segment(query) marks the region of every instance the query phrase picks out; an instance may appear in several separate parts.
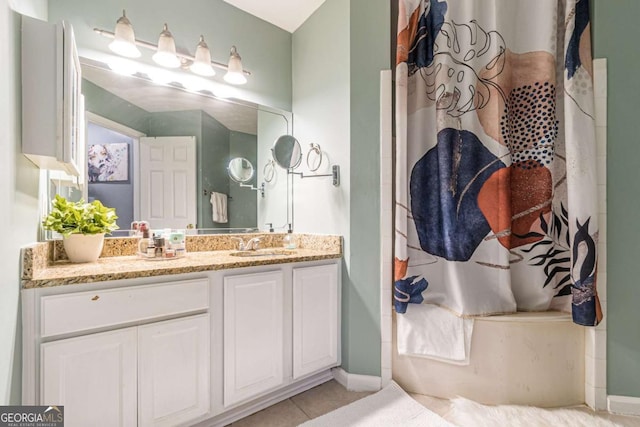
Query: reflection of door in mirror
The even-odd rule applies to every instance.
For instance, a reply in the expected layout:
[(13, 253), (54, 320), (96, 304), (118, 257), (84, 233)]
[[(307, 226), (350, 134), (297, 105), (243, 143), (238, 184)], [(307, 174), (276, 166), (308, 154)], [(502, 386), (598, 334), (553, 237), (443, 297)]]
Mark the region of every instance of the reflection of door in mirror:
[(140, 158), (139, 162), (140, 196), (140, 217), (148, 221), (152, 229), (166, 228), (179, 229), (185, 229), (196, 223), (196, 138), (192, 136), (178, 136), (174, 137), (140, 137)]

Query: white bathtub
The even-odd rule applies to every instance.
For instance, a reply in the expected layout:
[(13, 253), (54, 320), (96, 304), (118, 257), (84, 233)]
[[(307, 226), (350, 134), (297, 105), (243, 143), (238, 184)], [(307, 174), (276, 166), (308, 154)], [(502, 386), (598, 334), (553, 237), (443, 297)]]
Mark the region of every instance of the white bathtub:
[[(511, 315), (476, 318), (472, 337), (470, 366), (459, 366), (418, 357), (398, 355), (394, 331), (393, 344), (392, 374), (395, 381), (408, 391), (443, 398), (463, 397), (487, 404), (520, 404), (544, 407), (567, 406), (585, 403), (584, 368), (584, 328), (572, 323), (570, 315), (554, 312), (538, 313), (519, 313)], [(392, 328), (395, 332), (395, 315)]]

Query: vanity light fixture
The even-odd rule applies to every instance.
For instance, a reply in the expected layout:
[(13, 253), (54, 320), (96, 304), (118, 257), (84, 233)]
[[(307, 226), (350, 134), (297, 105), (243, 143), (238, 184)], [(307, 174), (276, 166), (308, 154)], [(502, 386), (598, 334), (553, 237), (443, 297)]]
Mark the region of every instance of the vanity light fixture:
[(176, 53), (175, 41), (171, 33), (168, 29), (168, 25), (165, 23), (159, 37), (157, 49), (156, 53), (151, 58), (159, 65), (169, 68), (177, 68), (182, 64)]
[(227, 72), (223, 79), (229, 83), (238, 85), (241, 84), (245, 84), (247, 80), (243, 73), (243, 68), (240, 55), (238, 54), (236, 46), (232, 46), (230, 51), (230, 55)]
[(113, 52), (126, 57), (133, 58), (141, 57), (141, 52), (137, 47), (133, 28), (131, 23), (127, 17), (124, 9), (122, 16), (117, 20), (114, 35), (114, 40), (109, 45), (109, 47)]
[(112, 51), (120, 55), (133, 58), (141, 56), (138, 46), (155, 51), (151, 59), (163, 67), (188, 69), (196, 74), (207, 77), (215, 75), (213, 67), (227, 71), (223, 79), (228, 83), (236, 85), (245, 84), (247, 80), (246, 76), (252, 74), (244, 69), (239, 55), (236, 46), (231, 47), (229, 60), (228, 64), (212, 61), (210, 51), (202, 35), (196, 48), (195, 56), (177, 52), (174, 39), (165, 22), (157, 44), (135, 39), (133, 28), (123, 9), (123, 16), (117, 21), (115, 33), (94, 27), (95, 32), (105, 37), (115, 39), (108, 45)]
[(202, 76), (212, 76), (216, 74), (211, 65), (211, 56), (210, 51), (202, 35), (200, 35), (200, 39), (196, 49), (194, 62), (190, 65), (190, 70), (195, 73)]

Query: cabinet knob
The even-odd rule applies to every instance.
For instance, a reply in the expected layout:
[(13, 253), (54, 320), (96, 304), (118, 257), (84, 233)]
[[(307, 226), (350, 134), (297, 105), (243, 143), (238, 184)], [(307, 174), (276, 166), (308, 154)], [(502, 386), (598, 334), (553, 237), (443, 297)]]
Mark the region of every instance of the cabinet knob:
[(92, 298), (91, 297), (91, 301), (97, 301), (100, 297), (97, 295)]

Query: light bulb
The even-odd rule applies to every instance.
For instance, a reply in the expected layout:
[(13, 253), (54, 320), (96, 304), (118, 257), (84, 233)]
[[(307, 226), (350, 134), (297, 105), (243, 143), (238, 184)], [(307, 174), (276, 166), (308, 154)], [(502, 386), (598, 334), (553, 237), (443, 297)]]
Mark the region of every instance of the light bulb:
[(228, 70), (224, 77), (224, 80), (232, 84), (244, 84), (248, 81), (244, 75), (240, 56), (235, 46), (232, 46), (228, 65)]
[(176, 54), (175, 42), (172, 35), (168, 29), (168, 25), (165, 23), (159, 38), (157, 51), (152, 57), (153, 60), (160, 65), (169, 68), (176, 68), (180, 66), (180, 61)]
[(201, 34), (199, 42), (196, 48), (194, 63), (190, 66), (190, 70), (196, 74), (209, 77), (215, 75), (215, 71), (211, 65), (211, 56), (210, 51), (207, 45), (204, 40), (203, 36)]
[(135, 37), (133, 28), (131, 23), (126, 16), (125, 10), (123, 10), (123, 15), (117, 20), (114, 35), (114, 40), (109, 45), (109, 47), (113, 52), (126, 57), (135, 58), (140, 57), (141, 53), (135, 43)]

